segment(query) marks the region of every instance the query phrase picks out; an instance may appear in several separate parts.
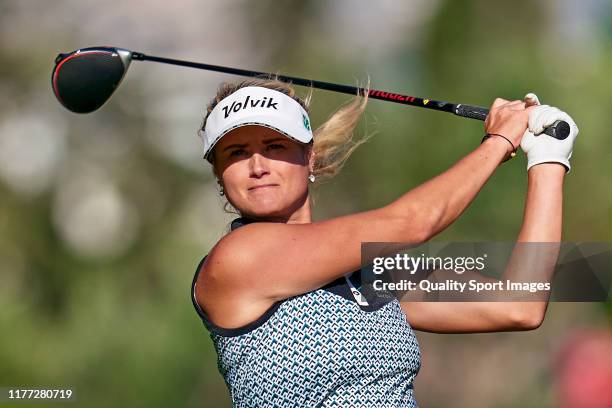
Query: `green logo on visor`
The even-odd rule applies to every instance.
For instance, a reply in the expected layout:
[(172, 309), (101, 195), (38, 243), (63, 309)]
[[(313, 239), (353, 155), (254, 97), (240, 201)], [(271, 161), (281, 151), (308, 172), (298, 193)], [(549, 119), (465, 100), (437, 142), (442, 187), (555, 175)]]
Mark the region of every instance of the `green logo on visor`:
[(307, 116), (303, 114), (303, 122), (304, 126), (307, 130), (311, 130), (309, 120)]

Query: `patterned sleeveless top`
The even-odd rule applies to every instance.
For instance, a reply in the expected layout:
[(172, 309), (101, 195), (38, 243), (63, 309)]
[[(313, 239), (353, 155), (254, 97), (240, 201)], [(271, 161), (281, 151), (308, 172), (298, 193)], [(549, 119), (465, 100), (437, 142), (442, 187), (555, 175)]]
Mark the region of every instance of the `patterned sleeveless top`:
[[(319, 289), (277, 302), (257, 320), (240, 328), (229, 329), (218, 327), (210, 321), (195, 299), (195, 287), (202, 260), (193, 279), (191, 294), (193, 305), (209, 331), (218, 356), (218, 368), (228, 387), (234, 407), (412, 407), (417, 407), (413, 392), (413, 381), (420, 368), (420, 352), (417, 340), (397, 300), (391, 294), (360, 293), (361, 273), (357, 271), (336, 280)], [(232, 221), (232, 230), (250, 222), (242, 217)]]

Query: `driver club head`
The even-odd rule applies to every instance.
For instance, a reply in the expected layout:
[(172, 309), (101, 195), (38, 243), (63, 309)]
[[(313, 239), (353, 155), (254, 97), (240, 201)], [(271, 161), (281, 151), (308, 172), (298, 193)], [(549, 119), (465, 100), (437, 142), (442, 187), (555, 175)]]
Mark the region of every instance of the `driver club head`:
[(109, 99), (122, 80), (128, 68), (132, 58), (132, 52), (124, 49), (107, 47), (90, 47), (63, 54), (59, 54), (56, 58), (51, 80), (54, 93), (61, 104), (69, 110), (76, 113), (88, 113), (97, 110)]

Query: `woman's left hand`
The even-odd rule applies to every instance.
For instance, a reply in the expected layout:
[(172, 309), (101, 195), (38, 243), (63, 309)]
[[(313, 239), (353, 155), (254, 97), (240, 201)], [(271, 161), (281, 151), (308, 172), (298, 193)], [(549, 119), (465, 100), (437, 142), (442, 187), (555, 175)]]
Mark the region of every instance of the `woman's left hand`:
[[(523, 151), (527, 154), (528, 160), (527, 170), (540, 163), (552, 162), (561, 164), (565, 166), (567, 173), (571, 168), (569, 161), (572, 155), (573, 146), (579, 130), (573, 119), (566, 113), (557, 108), (546, 105), (540, 105), (533, 108), (529, 115), (529, 126), (524, 134), (520, 145)], [(552, 125), (555, 121), (566, 121), (570, 126), (570, 134), (566, 139), (560, 140), (547, 135), (543, 133), (545, 127)]]

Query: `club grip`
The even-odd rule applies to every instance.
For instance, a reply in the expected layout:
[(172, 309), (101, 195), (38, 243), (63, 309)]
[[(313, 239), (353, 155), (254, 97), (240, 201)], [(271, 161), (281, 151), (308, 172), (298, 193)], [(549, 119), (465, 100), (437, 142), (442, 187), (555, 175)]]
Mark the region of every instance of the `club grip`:
[[(481, 107), (461, 104), (457, 104), (455, 108), (455, 114), (459, 116), (480, 120), (484, 121), (489, 113), (489, 109)], [(560, 140), (562, 140), (568, 137), (570, 132), (570, 127), (568, 123), (564, 121), (556, 121), (550, 126), (546, 128), (543, 133)]]

